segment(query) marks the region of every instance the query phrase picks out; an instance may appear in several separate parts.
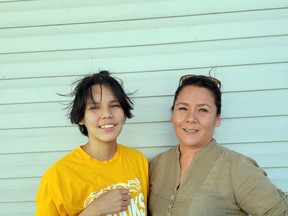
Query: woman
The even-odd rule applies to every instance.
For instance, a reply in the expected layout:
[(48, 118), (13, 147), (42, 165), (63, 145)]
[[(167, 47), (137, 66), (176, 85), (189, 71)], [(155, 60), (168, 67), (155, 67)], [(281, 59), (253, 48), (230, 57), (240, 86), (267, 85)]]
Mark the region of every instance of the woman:
[(265, 172), (261, 170), (255, 161), (240, 154), (225, 148), (217, 143), (213, 136), (214, 129), (220, 125), (221, 103), (221, 85), (220, 81), (214, 78), (200, 75), (186, 75), (181, 78), (174, 99), (172, 110), (172, 115), (170, 120), (174, 126), (175, 133), (179, 140), (179, 145), (172, 148), (166, 152), (160, 154), (153, 158), (150, 164), (150, 192), (149, 205), (151, 216), (175, 215), (179, 216), (190, 215), (197, 216), (201, 215), (205, 216), (242, 215), (288, 215), (288, 202), (285, 194), (276, 188), (267, 177)]
[(73, 216), (77, 215), (81, 216), (120, 215), (135, 215), (137, 214), (146, 215), (147, 209), (146, 207), (148, 190), (148, 163), (143, 154), (138, 151), (117, 143), (117, 139), (127, 118), (132, 118), (131, 112), (133, 103), (124, 91), (121, 85), (115, 78), (111, 77), (108, 71), (102, 71), (97, 74), (87, 76), (80, 80), (72, 94), (75, 97), (71, 104), (70, 118), (71, 122), (78, 125), (81, 133), (89, 138), (87, 143), (80, 146), (52, 165), (43, 176), (41, 182), (36, 199), (36, 216)]

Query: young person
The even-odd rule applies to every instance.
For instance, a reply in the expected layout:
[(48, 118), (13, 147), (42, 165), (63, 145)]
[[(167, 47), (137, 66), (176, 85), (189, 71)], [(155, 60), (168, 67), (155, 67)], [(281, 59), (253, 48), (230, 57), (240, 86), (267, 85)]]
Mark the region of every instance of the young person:
[(87, 143), (77, 148), (52, 165), (46, 172), (42, 178), (36, 198), (36, 216), (72, 216), (77, 215), (81, 216), (118, 215), (146, 215), (147, 209), (148, 183), (148, 163), (144, 155), (138, 151), (117, 143), (117, 139), (127, 118), (131, 118), (132, 114), (133, 104), (121, 85), (115, 78), (111, 77), (109, 71), (100, 71), (99, 73), (84, 77), (83, 79), (79, 80), (77, 86), (71, 94), (74, 98), (70, 105), (70, 118), (71, 122), (78, 125), (81, 133), (89, 138)]
[(161, 216), (165, 215), (178, 216), (214, 216), (233, 215), (242, 216), (246, 215), (261, 216), (281, 216), (288, 215), (288, 200), (284, 193), (277, 189), (275, 185), (271, 183), (266, 174), (257, 164), (255, 161), (238, 153), (225, 148), (217, 143), (213, 136), (215, 127), (220, 126), (221, 100), (220, 81), (212, 77), (199, 75), (186, 75), (181, 78), (176, 92), (174, 98), (172, 109), (172, 115), (170, 120), (174, 127), (174, 131), (179, 141), (179, 145), (174, 147), (167, 151), (156, 156), (150, 163), (150, 187), (149, 208), (152, 216)]

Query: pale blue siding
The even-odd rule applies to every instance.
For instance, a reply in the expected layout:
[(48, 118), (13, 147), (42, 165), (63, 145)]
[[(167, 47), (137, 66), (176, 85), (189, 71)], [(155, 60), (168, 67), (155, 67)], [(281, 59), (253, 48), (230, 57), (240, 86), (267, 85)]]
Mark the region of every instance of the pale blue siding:
[(39, 181), (44, 171), (56, 160), (79, 145), (83, 144), (87, 141), (67, 119), (63, 103), (69, 101), (56, 93), (68, 93), (71, 89), (70, 84), (82, 75), (95, 72), (101, 69), (108, 69), (124, 81), (124, 88), (133, 93), (133, 99), (135, 103), (134, 118), (128, 120), (119, 141), (124, 144), (141, 150), (149, 159), (177, 143), (173, 130), (169, 122), (171, 105), (179, 77), (185, 74), (207, 74), (213, 67), (212, 74), (223, 82), (223, 110), (221, 127), (216, 130), (215, 137), (223, 145), (253, 158), (265, 169), (273, 182), (288, 193), (288, 30), (288, 0), (267, 1), (257, 0), (247, 2), (226, 0), (216, 1), (211, 0), (155, 1), (142, 0), (135, 2), (124, 0), (120, 2), (111, 0), (53, 1), (18, 1), (0, 0), (0, 195), (0, 216), (32, 216), (35, 208), (34, 200)]

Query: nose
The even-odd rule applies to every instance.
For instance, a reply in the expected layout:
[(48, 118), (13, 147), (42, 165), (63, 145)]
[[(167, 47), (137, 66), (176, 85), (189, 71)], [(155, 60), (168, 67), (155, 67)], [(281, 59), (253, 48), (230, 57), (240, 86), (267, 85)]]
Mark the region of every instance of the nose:
[(108, 108), (103, 108), (102, 110), (101, 119), (106, 119), (114, 117), (113, 116), (111, 110)]
[(187, 113), (187, 120), (186, 121), (190, 123), (195, 123), (197, 121), (197, 117), (195, 111), (191, 110), (191, 111)]

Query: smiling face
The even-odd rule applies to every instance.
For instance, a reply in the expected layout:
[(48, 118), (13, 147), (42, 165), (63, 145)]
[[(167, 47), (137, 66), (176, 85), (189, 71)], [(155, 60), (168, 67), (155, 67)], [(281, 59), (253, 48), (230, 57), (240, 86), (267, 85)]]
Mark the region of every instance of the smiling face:
[(214, 128), (220, 126), (220, 117), (217, 113), (217, 109), (215, 104), (215, 100), (211, 92), (205, 88), (190, 85), (183, 88), (176, 99), (175, 104), (172, 115), (170, 120), (174, 126), (174, 131), (180, 142), (180, 146), (189, 148), (197, 150), (207, 145), (213, 138)]
[(105, 143), (109, 143), (116, 144), (117, 139), (122, 129), (124, 123), (126, 119), (124, 112), (120, 104), (115, 96), (110, 89), (104, 86), (100, 87), (100, 85), (93, 85), (92, 90), (93, 100), (89, 98), (86, 104), (86, 108), (85, 113), (83, 119), (78, 123), (85, 126), (88, 132), (89, 142), (96, 142), (99, 144)]

